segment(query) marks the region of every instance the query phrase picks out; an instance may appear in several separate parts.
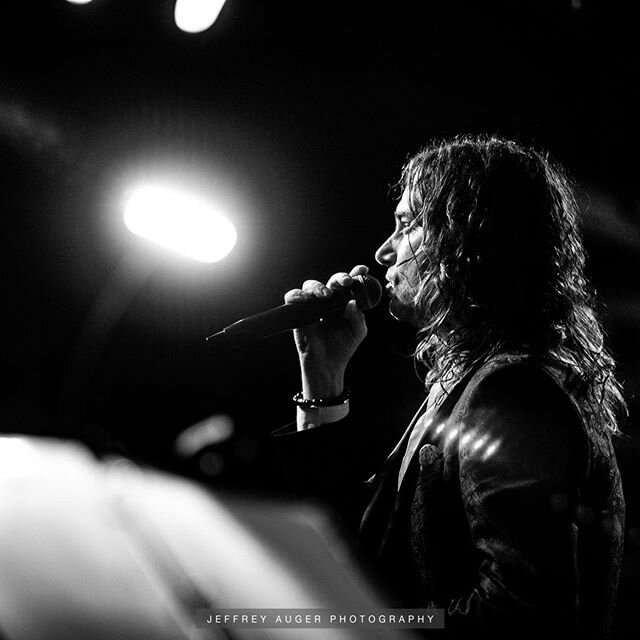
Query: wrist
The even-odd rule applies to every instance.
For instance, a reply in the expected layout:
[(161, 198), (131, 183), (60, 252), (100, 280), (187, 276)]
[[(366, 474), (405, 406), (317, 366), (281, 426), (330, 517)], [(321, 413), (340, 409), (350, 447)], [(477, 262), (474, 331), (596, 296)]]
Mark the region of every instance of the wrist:
[(312, 374), (306, 374), (303, 370), (302, 379), (302, 394), (304, 398), (328, 398), (340, 396), (344, 390), (344, 373), (319, 375), (316, 373)]
[(330, 407), (346, 404), (349, 402), (350, 392), (346, 387), (343, 392), (338, 396), (322, 397), (305, 397), (304, 393), (301, 391), (295, 394), (292, 399), (297, 406), (303, 409), (314, 409)]

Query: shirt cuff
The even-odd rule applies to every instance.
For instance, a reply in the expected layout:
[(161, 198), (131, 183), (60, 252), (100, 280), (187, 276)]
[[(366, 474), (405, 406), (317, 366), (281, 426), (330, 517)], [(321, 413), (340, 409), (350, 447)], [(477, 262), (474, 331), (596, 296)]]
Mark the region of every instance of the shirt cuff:
[(339, 421), (347, 416), (349, 412), (349, 401), (333, 406), (325, 406), (314, 408), (307, 408), (297, 407), (296, 423), (298, 431), (310, 429), (325, 424)]

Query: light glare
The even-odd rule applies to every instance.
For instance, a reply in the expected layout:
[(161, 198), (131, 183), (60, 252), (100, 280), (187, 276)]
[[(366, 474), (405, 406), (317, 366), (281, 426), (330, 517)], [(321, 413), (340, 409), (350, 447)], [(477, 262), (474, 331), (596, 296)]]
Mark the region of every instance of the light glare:
[(236, 243), (237, 235), (235, 227), (209, 203), (192, 195), (176, 189), (160, 186), (145, 186), (134, 191), (127, 202), (124, 213), (124, 221), (127, 228), (133, 233), (199, 261), (207, 263), (216, 262), (227, 256)]
[(487, 460), (490, 457), (496, 452), (500, 445), (500, 441), (495, 441), (489, 445), (485, 451), (483, 458), (483, 460)]
[(447, 435), (447, 442), (451, 442), (458, 434), (458, 430), (457, 428), (453, 428)]
[(79, 5), (86, 4), (87, 4), (92, 1), (90, 0), (66, 0), (69, 2), (73, 4), (77, 4)]
[(196, 33), (204, 31), (212, 26), (219, 14), (226, 0), (176, 0), (174, 15), (176, 25), (183, 31), (190, 33)]

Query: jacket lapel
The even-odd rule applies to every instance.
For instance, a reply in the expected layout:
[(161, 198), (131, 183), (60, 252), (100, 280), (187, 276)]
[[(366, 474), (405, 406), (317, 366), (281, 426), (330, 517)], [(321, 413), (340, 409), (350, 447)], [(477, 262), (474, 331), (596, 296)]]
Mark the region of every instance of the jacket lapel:
[[(411, 501), (415, 488), (418, 469), (418, 455), (413, 455), (399, 491), (397, 484), (400, 468), (411, 433), (416, 423), (423, 415), (428, 404), (425, 399), (398, 444), (388, 457), (382, 469), (372, 480), (373, 496), (362, 518), (360, 529), (360, 535), (365, 547), (376, 556), (381, 555), (396, 520), (396, 515)], [(450, 392), (435, 412), (432, 421), (434, 425), (447, 420), (452, 410), (476, 370), (472, 370)], [(416, 452), (430, 439), (430, 433), (426, 432), (422, 438)]]
[(373, 490), (373, 494), (361, 520), (360, 531), (360, 537), (366, 547), (377, 556), (381, 550), (386, 538), (397, 500), (397, 479), (401, 464), (408, 441), (414, 426), (426, 410), (427, 402), (425, 398), (397, 445), (389, 455), (379, 472), (369, 481)]

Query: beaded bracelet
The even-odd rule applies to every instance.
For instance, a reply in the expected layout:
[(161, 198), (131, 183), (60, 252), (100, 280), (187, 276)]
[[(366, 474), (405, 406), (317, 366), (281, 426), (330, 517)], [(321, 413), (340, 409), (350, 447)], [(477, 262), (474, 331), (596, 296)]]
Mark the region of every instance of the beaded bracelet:
[(348, 403), (350, 396), (350, 390), (347, 388), (338, 396), (327, 398), (304, 398), (302, 391), (295, 394), (292, 399), (295, 404), (300, 407), (306, 409), (341, 405)]

